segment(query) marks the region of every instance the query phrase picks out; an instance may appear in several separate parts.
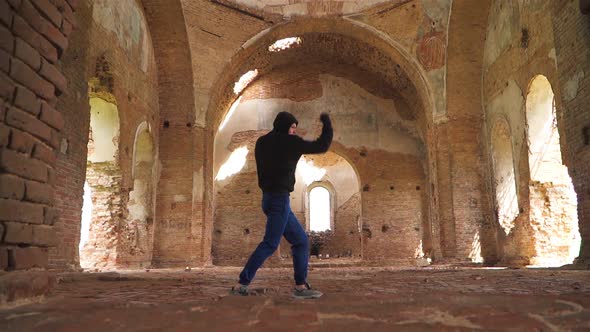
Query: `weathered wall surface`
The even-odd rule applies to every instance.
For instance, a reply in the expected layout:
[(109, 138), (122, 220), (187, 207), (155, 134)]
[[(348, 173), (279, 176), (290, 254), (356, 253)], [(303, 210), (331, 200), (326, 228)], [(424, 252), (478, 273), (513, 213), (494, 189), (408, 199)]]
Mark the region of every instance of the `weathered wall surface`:
[(579, 226), (582, 239), (582, 244), (578, 261), (587, 264), (590, 259), (590, 127), (590, 114), (587, 108), (590, 103), (590, 23), (588, 15), (582, 15), (579, 10), (580, 0), (565, 2), (551, 2), (550, 6), (553, 26), (558, 74), (556, 78), (559, 86), (556, 92), (557, 108), (564, 161), (569, 170), (577, 194)]
[(349, 198), (346, 202), (338, 207), (335, 213), (335, 224), (333, 234), (329, 242), (324, 245), (322, 253), (330, 255), (330, 257), (350, 257), (357, 258), (362, 257), (362, 246), (360, 234), (360, 228), (362, 227), (361, 210), (361, 193), (356, 193)]
[[(57, 205), (63, 218), (57, 226), (59, 245), (51, 254), (52, 266), (59, 268), (75, 268), (79, 265), (78, 249), (84, 180), (86, 176), (90, 114), (89, 97), (101, 98), (115, 104), (118, 110), (119, 131), (117, 152), (108, 168), (117, 179), (111, 188), (105, 191), (101, 188), (103, 199), (94, 199), (95, 222), (98, 215), (111, 216), (94, 226), (105, 230), (104, 236), (95, 237), (93, 242), (103, 248), (101, 241), (113, 242), (109, 250), (100, 249), (103, 254), (88, 253), (94, 257), (96, 267), (128, 266), (132, 260), (134, 244), (127, 240), (130, 234), (127, 205), (129, 192), (133, 190), (132, 163), (136, 129), (144, 121), (150, 124), (151, 128), (156, 128), (151, 134), (155, 140), (158, 136), (158, 100), (156, 68), (150, 34), (142, 10), (135, 1), (112, 2), (98, 1), (80, 1), (80, 9), (77, 13), (79, 24), (71, 42), (71, 51), (64, 60), (66, 75), (70, 82), (71, 89), (59, 100), (66, 114), (65, 127), (58, 156)], [(106, 205), (108, 201), (116, 202), (115, 207)], [(93, 162), (87, 166), (93, 170)]]
[[(534, 257), (553, 255), (558, 256), (568, 255), (567, 243), (573, 243), (574, 235), (572, 230), (565, 231), (571, 220), (575, 218), (575, 213), (568, 208), (567, 184), (559, 184), (558, 173), (568, 171), (558, 165), (551, 167), (554, 178), (535, 183), (530, 169), (539, 167), (540, 160), (536, 156), (532, 165), (529, 161), (529, 152), (538, 150), (533, 144), (547, 146), (550, 142), (537, 143), (535, 138), (539, 133), (539, 128), (530, 122), (539, 111), (530, 105), (534, 98), (529, 95), (533, 79), (538, 75), (546, 76), (557, 99), (561, 95), (557, 78), (557, 66), (551, 10), (551, 1), (535, 1), (531, 2), (513, 1), (494, 1), (490, 10), (485, 48), (483, 68), (483, 98), (485, 105), (486, 142), (491, 142), (492, 129), (498, 122), (505, 121), (508, 125), (514, 160), (513, 164), (519, 214), (511, 223), (512, 230), (508, 233), (500, 228), (497, 219), (489, 230), (488, 237), (496, 239), (496, 243), (490, 247), (507, 264), (523, 264), (539, 260)], [(489, 155), (487, 171), (491, 179), (499, 177), (493, 174), (493, 158), (491, 149), (486, 149)], [(498, 202), (494, 186), (490, 185), (492, 201)], [(557, 122), (563, 135), (562, 117), (559, 112)], [(553, 159), (545, 152), (545, 159), (560, 160), (559, 154)], [(555, 215), (551, 214), (551, 210), (560, 211)], [(556, 195), (547, 195), (548, 191)]]

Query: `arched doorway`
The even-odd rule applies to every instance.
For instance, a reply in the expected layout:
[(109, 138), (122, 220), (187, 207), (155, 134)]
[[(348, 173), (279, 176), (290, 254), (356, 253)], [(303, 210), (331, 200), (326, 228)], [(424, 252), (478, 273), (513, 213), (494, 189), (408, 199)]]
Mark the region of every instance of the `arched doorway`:
[(535, 255), (531, 260), (531, 265), (544, 266), (557, 266), (572, 263), (574, 258), (578, 256), (581, 241), (578, 228), (577, 207), (577, 198), (567, 168), (562, 162), (560, 141), (556, 117), (554, 94), (550, 83), (544, 75), (537, 75), (530, 83), (526, 101), (527, 135), (529, 151), (528, 155), (530, 175), (529, 188), (530, 210), (530, 221), (533, 231)]
[(120, 218), (120, 201), (121, 173), (118, 159), (119, 133), (120, 129), (118, 109), (113, 95), (103, 92), (100, 96), (91, 94), (90, 101), (90, 122), (86, 177), (81, 232), (80, 249), (80, 265), (84, 268), (94, 268), (115, 267), (117, 258), (118, 228), (118, 222)]

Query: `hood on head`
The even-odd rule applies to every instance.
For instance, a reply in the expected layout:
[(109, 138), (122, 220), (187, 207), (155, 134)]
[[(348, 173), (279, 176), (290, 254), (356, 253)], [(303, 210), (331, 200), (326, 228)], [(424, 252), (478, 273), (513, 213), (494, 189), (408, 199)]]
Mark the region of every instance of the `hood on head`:
[(291, 113), (283, 111), (278, 113), (273, 123), (273, 130), (280, 133), (288, 133), (289, 129), (293, 123), (298, 124), (297, 120)]

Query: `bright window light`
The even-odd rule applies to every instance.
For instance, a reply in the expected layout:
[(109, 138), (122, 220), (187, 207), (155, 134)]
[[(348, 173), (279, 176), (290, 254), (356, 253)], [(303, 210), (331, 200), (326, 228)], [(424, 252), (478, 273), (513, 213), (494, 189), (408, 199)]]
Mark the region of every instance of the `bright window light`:
[(268, 50), (271, 52), (279, 52), (287, 49), (293, 46), (294, 45), (300, 45), (302, 41), (300, 37), (288, 37), (290, 38), (286, 38), (278, 40), (276, 42), (269, 46)]
[(312, 183), (316, 181), (320, 181), (326, 173), (325, 169), (314, 166), (313, 161), (307, 161), (304, 157), (299, 160), (297, 167), (297, 171), (302, 177), (306, 185), (310, 185)]
[(92, 218), (92, 196), (91, 189), (88, 182), (84, 182), (84, 188), (83, 201), (81, 227), (81, 235), (79, 245), (79, 251), (81, 251), (87, 242), (89, 237), (89, 233), (90, 225)]
[(240, 96), (232, 105), (230, 108), (229, 112), (226, 115), (219, 128), (219, 131), (223, 130), (223, 129), (233, 115), (237, 108), (240, 103), (242, 96)]
[(245, 146), (243, 146), (235, 150), (234, 150), (228, 159), (221, 167), (215, 179), (219, 181), (223, 180), (239, 172), (244, 166), (246, 162), (246, 157), (248, 153), (248, 148)]
[(330, 224), (330, 193), (326, 188), (322, 187), (316, 187), (311, 190), (310, 195), (310, 230), (318, 232), (326, 231), (331, 229)]
[(249, 71), (240, 77), (240, 79), (235, 84), (233, 89), (235, 94), (238, 95), (256, 78), (258, 74), (258, 70), (254, 69)]

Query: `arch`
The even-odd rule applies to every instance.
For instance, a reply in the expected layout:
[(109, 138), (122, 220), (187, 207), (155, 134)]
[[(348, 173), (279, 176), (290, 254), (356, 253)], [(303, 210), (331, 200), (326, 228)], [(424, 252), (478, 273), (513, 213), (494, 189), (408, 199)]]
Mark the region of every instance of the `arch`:
[[(407, 106), (412, 110), (418, 124), (418, 133), (425, 146), (425, 151), (421, 151), (421, 158), (425, 159), (424, 165), (428, 168), (425, 173), (431, 183), (437, 183), (436, 161), (431, 159), (437, 154), (433, 151), (434, 133), (433, 116), (436, 112), (433, 92), (420, 65), (396, 42), (384, 34), (373, 28), (349, 19), (332, 18), (304, 18), (291, 22), (285, 22), (263, 31), (246, 42), (225, 67), (211, 89), (211, 96), (206, 115), (206, 124), (213, 130), (207, 131), (205, 170), (205, 200), (214, 203), (208, 207), (212, 216), (215, 210), (214, 195), (213, 166), (214, 138), (218, 128), (231, 106), (241, 95), (237, 95), (233, 90), (234, 85), (243, 74), (255, 69), (258, 70), (258, 79), (277, 69), (271, 65), (268, 54), (268, 46), (280, 39), (308, 34), (326, 34), (347, 40), (351, 43), (363, 43), (380, 55), (390, 66), (376, 70), (383, 74), (384, 80), (391, 80), (394, 72), (403, 76), (404, 88), (402, 92), (412, 96), (412, 104)], [(431, 203), (426, 209), (428, 224), (439, 218)]]
[(119, 145), (120, 125), (119, 114), (115, 97), (103, 87), (98, 89), (100, 93), (90, 93), (90, 120), (85, 190), (84, 197), (81, 231), (81, 238), (79, 247), (80, 261), (80, 266), (84, 268), (104, 267), (108, 268), (116, 266), (118, 235), (112, 232), (118, 224), (122, 214), (120, 200), (121, 181), (122, 175), (119, 163)]
[(133, 147), (132, 170), (133, 187), (129, 194), (129, 199), (127, 203), (127, 219), (125, 223), (121, 228), (127, 242), (126, 246), (128, 250), (121, 256), (119, 260), (122, 265), (134, 267), (142, 267), (150, 264), (152, 255), (154, 208), (154, 198), (153, 194), (155, 189), (154, 180), (154, 170), (155, 150), (150, 125), (144, 121), (137, 128)]
[[(417, 89), (420, 104), (429, 124), (432, 120), (435, 109), (434, 96), (423, 69), (411, 55), (392, 38), (374, 28), (367, 25), (350, 19), (324, 18), (308, 18), (279, 24), (269, 29), (262, 31), (243, 44), (241, 49), (234, 55), (211, 89), (212, 95), (207, 112), (207, 124), (217, 129), (230, 106), (238, 97), (233, 90), (234, 84), (245, 73), (256, 68), (257, 57), (267, 52), (268, 46), (281, 39), (308, 33), (319, 33), (341, 35), (356, 41), (363, 41), (387, 55), (394, 62), (398, 64), (397, 71), (405, 73), (413, 86)], [(258, 67), (259, 77), (267, 73)], [(268, 58), (259, 64), (269, 66)]]
[[(150, 124), (146, 121), (144, 121), (138, 125), (134, 138), (132, 161), (132, 178), (135, 179), (135, 171), (137, 167), (139, 167), (138, 163), (144, 161), (148, 162), (153, 163), (153, 159), (154, 145), (152, 137), (152, 130)], [(138, 151), (138, 144), (141, 147)], [(149, 151), (153, 152), (148, 154)]]
[(542, 266), (556, 266), (572, 263), (574, 258), (578, 255), (581, 241), (578, 228), (577, 197), (566, 166), (562, 162), (561, 148), (555, 108), (555, 100), (552, 86), (546, 76), (537, 75), (531, 79), (528, 87), (526, 99), (526, 118), (529, 170), (529, 185), (530, 221), (534, 243), (535, 254), (531, 259), (531, 264)]

